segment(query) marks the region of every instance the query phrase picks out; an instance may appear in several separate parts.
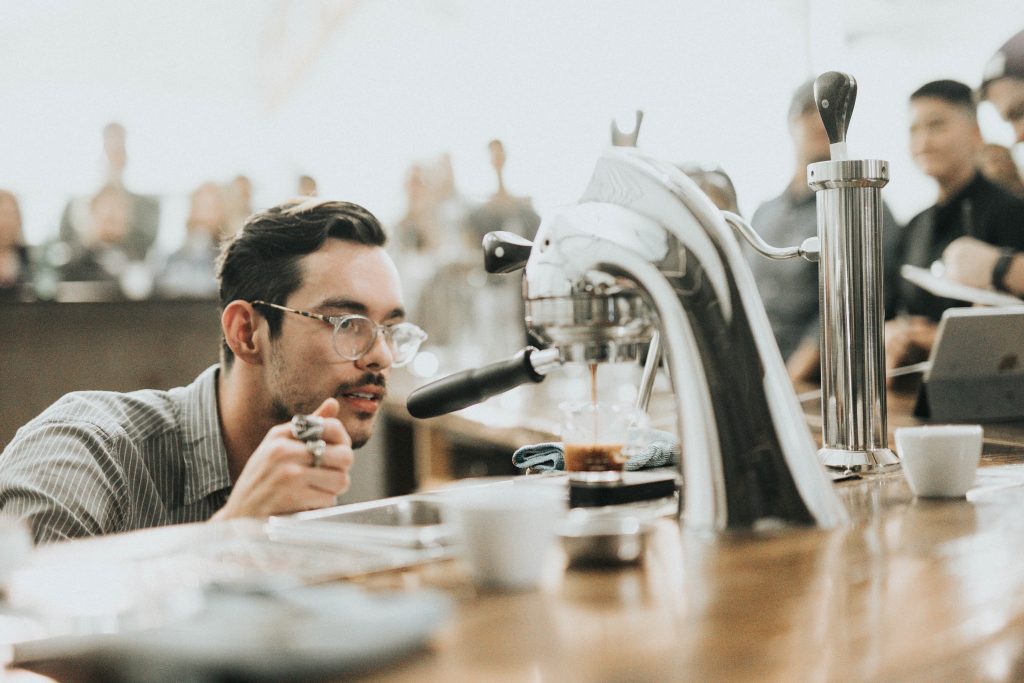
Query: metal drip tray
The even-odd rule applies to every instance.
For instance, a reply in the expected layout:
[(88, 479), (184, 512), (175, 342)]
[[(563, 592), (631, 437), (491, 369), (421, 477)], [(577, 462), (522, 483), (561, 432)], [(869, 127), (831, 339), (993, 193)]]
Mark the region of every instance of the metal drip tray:
[(397, 497), (270, 518), (267, 527), (268, 534), (275, 540), (350, 545), (354, 543), (373, 543), (415, 549), (434, 548), (451, 545), (453, 538), (452, 528), (443, 521), (440, 500), (427, 494)]

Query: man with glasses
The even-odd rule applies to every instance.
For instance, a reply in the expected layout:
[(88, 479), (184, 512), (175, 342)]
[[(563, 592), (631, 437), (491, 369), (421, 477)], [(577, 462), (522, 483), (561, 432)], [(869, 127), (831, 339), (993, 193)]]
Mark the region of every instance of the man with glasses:
[(386, 236), (376, 218), (357, 204), (316, 200), (283, 204), (252, 216), (221, 254), (218, 273), (223, 338), (220, 363), (204, 371), (191, 385), (166, 391), (110, 392), (73, 392), (22, 428), (0, 456), (0, 513), (28, 519), (38, 542), (204, 520), (267, 516), (329, 506), (348, 488), (354, 450), (369, 440), (391, 369), (411, 361), (427, 334), (404, 319), (398, 273), (383, 247)]

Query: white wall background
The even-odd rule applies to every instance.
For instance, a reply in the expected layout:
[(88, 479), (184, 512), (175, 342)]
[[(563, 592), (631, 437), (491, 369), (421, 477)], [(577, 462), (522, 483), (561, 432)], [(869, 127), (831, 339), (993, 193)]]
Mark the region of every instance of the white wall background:
[[(906, 151), (906, 96), (929, 79), (952, 77), (977, 86), (985, 59), (1024, 22), (1021, 0), (775, 0), (634, 0), (341, 0), (332, 1), (218, 0), (0, 0), (0, 185), (20, 195), (30, 242), (53, 235), (66, 198), (94, 190), (101, 178), (100, 129), (108, 120), (122, 121), (129, 130), (128, 186), (165, 197), (163, 246), (172, 248), (181, 237), (185, 195), (201, 182), (245, 173), (255, 181), (257, 205), (272, 204), (292, 194), (299, 172), (317, 177), (323, 194), (362, 202), (389, 222), (403, 211), (402, 179), (410, 162), (447, 151), (453, 155), (458, 185), (467, 195), (484, 196), (493, 188), (485, 142), (499, 136), (509, 149), (508, 183), (515, 193), (531, 195), (540, 210), (576, 200), (601, 149), (608, 144), (610, 118), (640, 108), (647, 113), (639, 146), (662, 158), (717, 162), (733, 175), (744, 213), (780, 191), (793, 169), (784, 119), (790, 93), (803, 79), (830, 68), (851, 71), (859, 81), (859, 96), (849, 136), (853, 154), (891, 159), (893, 179), (885, 196), (902, 221), (931, 202), (934, 188), (913, 168)], [(987, 110), (982, 119), (987, 138), (1010, 142), (1008, 128)]]

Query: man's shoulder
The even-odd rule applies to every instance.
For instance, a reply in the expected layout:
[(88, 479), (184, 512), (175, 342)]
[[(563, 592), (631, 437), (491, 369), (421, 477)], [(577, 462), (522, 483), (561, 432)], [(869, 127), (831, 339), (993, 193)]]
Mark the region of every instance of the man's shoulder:
[(142, 432), (149, 434), (160, 434), (176, 428), (176, 417), (171, 392), (159, 390), (141, 390), (128, 393), (90, 390), (70, 392), (59, 399), (25, 426), (64, 424), (98, 429), (109, 435), (120, 433), (131, 436), (137, 436)]
[(770, 241), (799, 240), (815, 234), (817, 230), (816, 207), (813, 195), (795, 198), (784, 192), (779, 195), (760, 204), (751, 218), (751, 223), (757, 232)]
[(907, 223), (904, 229), (910, 231), (923, 224), (929, 219), (929, 216), (935, 212), (937, 205), (932, 205), (914, 215)]
[(774, 214), (788, 209), (792, 204), (785, 191), (780, 194), (764, 201), (758, 205), (754, 212), (753, 217), (755, 219), (761, 216)]
[(1015, 194), (1005, 187), (987, 178), (978, 171), (973, 179), (956, 197), (956, 202), (966, 204), (976, 220), (980, 218), (984, 221), (1009, 216), (1016, 218), (1024, 213), (1024, 199)]

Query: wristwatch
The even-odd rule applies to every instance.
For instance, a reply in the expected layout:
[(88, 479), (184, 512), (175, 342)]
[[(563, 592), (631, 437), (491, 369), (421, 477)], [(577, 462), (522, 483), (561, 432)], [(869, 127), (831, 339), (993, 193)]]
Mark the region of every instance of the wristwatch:
[(1000, 255), (993, 268), (991, 278), (991, 284), (997, 290), (1007, 292), (1009, 291), (1005, 282), (1005, 278), (1009, 270), (1015, 255), (1015, 250), (1008, 249), (1002, 249)]

